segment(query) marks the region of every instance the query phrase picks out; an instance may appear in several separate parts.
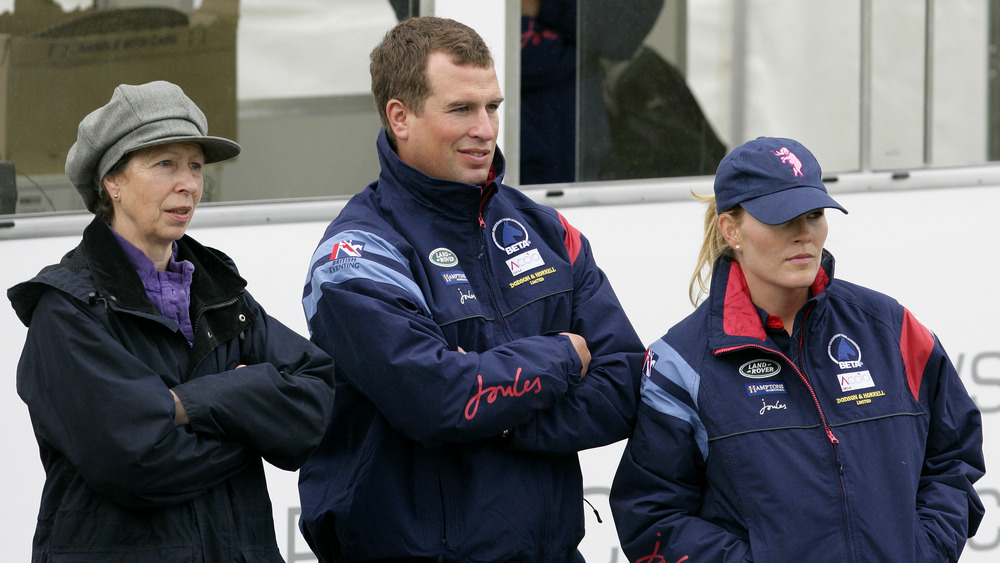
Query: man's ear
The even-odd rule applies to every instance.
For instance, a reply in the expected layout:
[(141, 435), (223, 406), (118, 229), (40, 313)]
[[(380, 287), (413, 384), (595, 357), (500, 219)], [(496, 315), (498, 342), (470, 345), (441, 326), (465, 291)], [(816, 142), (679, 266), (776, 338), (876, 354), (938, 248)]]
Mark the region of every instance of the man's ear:
[(408, 133), (412, 113), (403, 102), (393, 97), (386, 105), (386, 113), (389, 124), (396, 139), (405, 140), (408, 138)]

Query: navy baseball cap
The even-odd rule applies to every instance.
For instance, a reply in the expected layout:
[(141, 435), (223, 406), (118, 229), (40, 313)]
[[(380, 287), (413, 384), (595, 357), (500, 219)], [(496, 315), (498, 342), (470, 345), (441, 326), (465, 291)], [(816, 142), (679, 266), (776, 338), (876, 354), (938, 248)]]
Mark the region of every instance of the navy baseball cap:
[(847, 210), (831, 198), (822, 182), (822, 172), (819, 164), (811, 152), (798, 142), (788, 138), (760, 137), (735, 148), (722, 159), (716, 172), (714, 187), (717, 213), (721, 213), (740, 205), (754, 218), (765, 224), (776, 225), (787, 222), (805, 213), (822, 208), (836, 208), (847, 214)]

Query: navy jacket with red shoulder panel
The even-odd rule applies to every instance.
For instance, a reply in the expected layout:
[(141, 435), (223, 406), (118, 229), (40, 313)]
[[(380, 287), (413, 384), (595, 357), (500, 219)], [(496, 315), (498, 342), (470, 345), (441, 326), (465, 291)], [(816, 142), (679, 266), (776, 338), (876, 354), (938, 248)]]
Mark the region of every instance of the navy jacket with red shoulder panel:
[[(642, 346), (604, 275), (596, 265), (588, 241), (557, 212), (502, 184), (503, 158), (497, 150), (493, 178), (484, 187), (432, 178), (400, 161), (382, 131), (377, 143), (382, 169), (379, 180), (352, 199), (328, 229), (313, 256), (303, 302), (313, 340), (335, 357), (338, 390), (331, 432), (300, 474), (303, 534), (323, 561), (432, 557), (450, 561), (560, 561), (578, 558), (576, 548), (584, 532), (581, 472), (576, 452), (627, 438), (634, 423)], [(560, 331), (583, 335), (593, 356), (588, 373), (581, 379), (581, 363), (570, 341)]]
[(865, 562), (870, 561), (955, 561), (983, 518), (983, 507), (972, 484), (984, 474), (981, 417), (936, 336), (892, 298), (833, 277), (833, 258), (827, 254), (812, 291), (814, 295), (797, 315), (794, 336), (784, 346), (766, 326), (766, 315), (752, 304), (740, 266), (723, 258), (717, 263), (708, 300), (647, 349), (637, 427), (625, 451), (612, 489), (611, 503), (621, 541), (629, 560), (749, 561)]

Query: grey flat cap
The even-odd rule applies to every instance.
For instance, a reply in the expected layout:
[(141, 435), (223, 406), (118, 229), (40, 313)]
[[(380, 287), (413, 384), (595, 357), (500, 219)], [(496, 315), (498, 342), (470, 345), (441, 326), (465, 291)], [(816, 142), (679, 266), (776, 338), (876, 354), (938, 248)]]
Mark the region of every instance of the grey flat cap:
[(235, 142), (224, 138), (208, 136), (206, 116), (178, 85), (163, 81), (156, 81), (141, 85), (119, 85), (106, 105), (90, 113), (79, 124), (77, 140), (68, 151), (65, 170), (68, 177), (82, 197), (87, 209), (93, 212), (102, 186), (102, 178), (128, 152), (157, 145), (180, 142), (194, 142), (201, 145), (206, 163), (223, 161), (237, 156), (242, 148)]

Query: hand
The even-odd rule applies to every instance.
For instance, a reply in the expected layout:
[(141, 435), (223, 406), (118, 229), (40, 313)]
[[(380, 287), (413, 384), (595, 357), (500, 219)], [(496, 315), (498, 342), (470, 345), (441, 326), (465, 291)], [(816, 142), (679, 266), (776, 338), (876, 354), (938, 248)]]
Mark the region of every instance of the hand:
[(179, 398), (173, 390), (170, 391), (173, 397), (175, 408), (175, 415), (174, 420), (179, 425), (186, 425), (190, 422), (185, 409)]
[(582, 366), (581, 377), (585, 376), (589, 368), (589, 364), (591, 360), (591, 354), (585, 340), (582, 336), (573, 333), (563, 332), (562, 334), (568, 337), (573, 344), (580, 358)]

